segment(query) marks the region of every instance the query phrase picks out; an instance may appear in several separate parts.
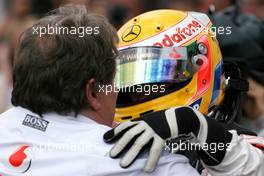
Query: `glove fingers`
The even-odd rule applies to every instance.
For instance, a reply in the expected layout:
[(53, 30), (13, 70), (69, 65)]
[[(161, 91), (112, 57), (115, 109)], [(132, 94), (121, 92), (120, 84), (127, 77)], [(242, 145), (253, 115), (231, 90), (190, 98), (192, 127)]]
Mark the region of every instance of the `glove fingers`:
[(153, 172), (156, 167), (157, 164), (159, 160), (160, 156), (161, 153), (165, 144), (164, 140), (157, 136), (157, 137), (154, 138), (153, 144), (150, 150), (149, 156), (146, 162), (144, 169), (145, 172)]
[(120, 124), (116, 127), (106, 132), (103, 137), (105, 142), (108, 143), (114, 142), (114, 141), (118, 139), (128, 130), (132, 127), (136, 125), (137, 123), (138, 122), (134, 122), (128, 121), (129, 122), (122, 123)]
[(110, 153), (110, 157), (114, 158), (114, 157), (118, 156), (129, 143), (130, 142), (137, 136), (135, 135), (137, 135), (143, 132), (144, 131), (144, 127), (140, 125), (136, 125), (136, 126), (126, 132), (119, 140), (111, 150)]
[(128, 151), (122, 159), (120, 163), (121, 167), (125, 168), (130, 166), (136, 159), (139, 154), (146, 148), (146, 144), (150, 143), (149, 142), (153, 137), (153, 135), (152, 134), (147, 132), (143, 132), (134, 143), (133, 145)]

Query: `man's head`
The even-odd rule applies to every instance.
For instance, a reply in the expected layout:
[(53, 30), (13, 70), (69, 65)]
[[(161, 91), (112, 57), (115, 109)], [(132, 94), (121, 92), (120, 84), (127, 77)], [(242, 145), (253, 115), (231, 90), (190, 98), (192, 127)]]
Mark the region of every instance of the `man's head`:
[(116, 32), (104, 17), (94, 14), (87, 13), (85, 6), (64, 6), (52, 12), (47, 16), (36, 23), (35, 25), (24, 32), (20, 39), (16, 54), (13, 73), (14, 79), (14, 88), (12, 94), (12, 103), (16, 106), (21, 106), (41, 115), (47, 112), (55, 112), (61, 114), (73, 113), (77, 114), (88, 109), (102, 116), (113, 116), (115, 104), (115, 96), (111, 94), (107, 95), (98, 91), (98, 85), (112, 84), (116, 69), (115, 59), (117, 52), (115, 45), (118, 39)]

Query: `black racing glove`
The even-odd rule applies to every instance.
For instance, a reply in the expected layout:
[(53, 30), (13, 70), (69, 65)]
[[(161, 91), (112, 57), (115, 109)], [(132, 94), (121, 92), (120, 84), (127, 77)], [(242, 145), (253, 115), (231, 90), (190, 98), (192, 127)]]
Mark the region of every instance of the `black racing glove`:
[[(224, 157), (227, 148), (232, 138), (232, 134), (227, 131), (221, 124), (212, 119), (207, 118), (198, 111), (195, 110), (190, 107), (179, 107), (175, 108), (171, 108), (167, 110), (160, 111), (145, 115), (135, 120), (122, 123), (114, 129), (110, 130), (104, 134), (104, 140), (107, 144), (118, 140), (110, 152), (110, 157), (114, 158), (118, 156), (122, 153), (126, 152), (120, 162), (121, 167), (125, 168), (131, 165), (136, 159), (139, 154), (146, 148), (150, 147), (150, 153), (144, 168), (145, 172), (152, 172), (156, 166), (166, 141), (172, 139), (192, 134), (195, 138), (195, 142), (199, 144), (200, 148), (196, 151), (206, 165), (216, 165), (220, 163)], [(212, 151), (210, 149), (209, 144), (222, 145), (219, 149), (217, 148)], [(202, 147), (206, 145), (208, 147)]]

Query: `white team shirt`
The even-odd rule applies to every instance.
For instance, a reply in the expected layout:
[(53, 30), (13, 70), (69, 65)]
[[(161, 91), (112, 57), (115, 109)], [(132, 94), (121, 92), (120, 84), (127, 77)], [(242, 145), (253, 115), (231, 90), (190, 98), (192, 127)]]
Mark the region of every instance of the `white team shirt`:
[(82, 176), (95, 175), (119, 176), (123, 175), (127, 176), (134, 175), (139, 176), (148, 175), (167, 176), (165, 175), (190, 176), (195, 176), (200, 175), (189, 164), (187, 158), (181, 155), (163, 153), (156, 170), (152, 173), (148, 174), (143, 172), (142, 169), (146, 160), (144, 156), (140, 159), (136, 160), (132, 166), (126, 169), (122, 169), (119, 165), (119, 159), (111, 159), (108, 154), (112, 145), (103, 143), (103, 134), (111, 128), (99, 124), (84, 116), (80, 115), (76, 117), (66, 116), (62, 116), (52, 113), (44, 114), (42, 118), (35, 114), (21, 107), (15, 107), (0, 115), (0, 176), (61, 176)]

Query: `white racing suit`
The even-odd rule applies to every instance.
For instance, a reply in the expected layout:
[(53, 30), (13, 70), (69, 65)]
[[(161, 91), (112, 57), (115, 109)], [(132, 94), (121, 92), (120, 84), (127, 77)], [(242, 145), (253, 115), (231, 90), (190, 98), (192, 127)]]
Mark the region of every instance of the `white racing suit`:
[(264, 149), (264, 138), (255, 136), (245, 135), (238, 135), (236, 131), (229, 131), (232, 133), (233, 137), (228, 150), (226, 152), (225, 156), (223, 160), (219, 165), (211, 167), (204, 164), (202, 165), (207, 169), (203, 171), (202, 175), (223, 176), (264, 176), (264, 155), (262, 150)]

